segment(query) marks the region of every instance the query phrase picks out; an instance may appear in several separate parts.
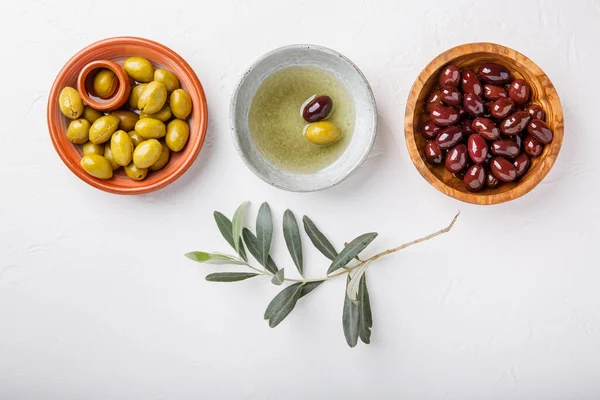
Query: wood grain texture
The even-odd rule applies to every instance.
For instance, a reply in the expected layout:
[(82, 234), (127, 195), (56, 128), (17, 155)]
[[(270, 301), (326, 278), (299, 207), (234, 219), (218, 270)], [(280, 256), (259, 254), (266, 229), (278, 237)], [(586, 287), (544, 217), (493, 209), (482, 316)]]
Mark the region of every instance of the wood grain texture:
[[(512, 49), (492, 43), (470, 43), (455, 47), (444, 52), (432, 60), (421, 72), (410, 91), (405, 112), (405, 138), (409, 154), (415, 166), (421, 175), (438, 190), (456, 199), (473, 204), (488, 205), (510, 201), (526, 194), (541, 182), (553, 166), (561, 147), (564, 134), (564, 124), (562, 108), (558, 94), (547, 75), (532, 61), (522, 54)], [(509, 69), (514, 78), (521, 78), (527, 81), (531, 87), (530, 102), (539, 104), (545, 111), (547, 124), (554, 134), (553, 141), (544, 147), (543, 153), (538, 157), (532, 159), (532, 164), (528, 172), (517, 182), (505, 183), (494, 189), (486, 188), (477, 193), (468, 192), (464, 187), (462, 180), (456, 178), (441, 165), (433, 165), (425, 161), (423, 150), (426, 141), (418, 130), (427, 117), (424, 110), (424, 103), (432, 88), (436, 86), (439, 72), (446, 64), (452, 63), (461, 68), (470, 67), (474, 69), (483, 62), (495, 62)]]

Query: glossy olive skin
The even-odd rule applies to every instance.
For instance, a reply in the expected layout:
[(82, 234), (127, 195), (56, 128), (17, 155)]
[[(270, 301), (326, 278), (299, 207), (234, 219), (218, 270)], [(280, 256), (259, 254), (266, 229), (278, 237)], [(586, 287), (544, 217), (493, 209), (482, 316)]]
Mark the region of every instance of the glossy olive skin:
[(452, 107), (440, 106), (435, 106), (432, 110), (430, 116), (431, 120), (438, 126), (447, 126), (452, 125), (458, 122), (459, 118), (458, 110)]
[(165, 143), (161, 143), (162, 147), (162, 151), (160, 156), (158, 160), (151, 166), (149, 168), (150, 170), (155, 171), (162, 169), (167, 163), (169, 161), (170, 155), (170, 151), (168, 147)]
[(130, 77), (139, 82), (147, 83), (153, 81), (154, 77), (155, 70), (150, 61), (142, 57), (130, 57), (124, 63), (123, 67)]
[(424, 154), (427, 161), (434, 164), (440, 164), (444, 159), (444, 153), (439, 148), (434, 141), (428, 141), (424, 147)]
[(442, 102), (449, 106), (453, 106), (456, 107), (462, 105), (462, 94), (458, 89), (454, 88), (443, 88), (441, 91), (441, 96)]
[(110, 139), (112, 135), (118, 128), (120, 121), (116, 116), (111, 115), (107, 115), (99, 118), (91, 125), (89, 132), (89, 139), (93, 144), (98, 144), (106, 142)]
[(141, 135), (134, 130), (128, 132), (128, 135), (130, 138), (135, 149), (136, 146), (137, 147), (138, 144), (145, 140)]
[(110, 113), (110, 115), (116, 116), (120, 120), (118, 129), (126, 131), (130, 131), (134, 129), (135, 125), (139, 119), (139, 115), (135, 112), (124, 110), (118, 110)]
[(97, 154), (84, 155), (80, 162), (81, 167), (90, 175), (96, 178), (101, 179), (108, 179), (112, 178), (113, 174), (113, 170), (108, 160), (104, 157)]
[(488, 118), (484, 118), (480, 117), (475, 119), (472, 124), (472, 127), (476, 133), (477, 133), (487, 140), (497, 140), (500, 135), (500, 131), (492, 120)]
[(168, 92), (170, 93), (175, 90), (180, 88), (180, 83), (176, 75), (172, 72), (168, 70), (164, 69), (156, 69), (154, 73), (154, 80), (163, 83), (167, 89)]
[(502, 140), (497, 140), (492, 143), (491, 148), (491, 153), (498, 156), (502, 156), (510, 158), (514, 158), (519, 155), (520, 151), (520, 147), (516, 141), (510, 140), (500, 139)]
[(152, 114), (157, 112), (161, 110), (165, 104), (167, 99), (167, 91), (166, 86), (162, 83), (157, 81), (153, 81), (148, 83), (139, 97), (138, 102), (138, 109), (143, 112), (147, 114)]
[(101, 68), (95, 75), (93, 81), (93, 89), (96, 95), (101, 98), (104, 99), (110, 98), (114, 93), (117, 88), (118, 84), (118, 79), (115, 73), (109, 69), (105, 68)]
[(449, 150), (446, 156), (445, 163), (446, 169), (450, 172), (455, 173), (465, 168), (467, 161), (467, 150), (466, 145), (462, 144), (458, 144)]
[(164, 137), (166, 134), (166, 128), (165, 124), (161, 121), (156, 119), (150, 118), (141, 118), (135, 125), (135, 131), (141, 136), (145, 139), (156, 139)]
[(521, 79), (515, 79), (510, 83), (508, 90), (508, 96), (518, 105), (524, 105), (529, 99), (531, 90), (529, 85), (525, 81)]
[(524, 130), (528, 124), (531, 118), (527, 112), (523, 111), (514, 112), (500, 123), (500, 129), (503, 134), (508, 135), (514, 135)]
[(114, 159), (110, 144), (110, 142), (104, 145), (104, 156), (109, 162), (113, 170), (117, 170), (120, 166)]
[(503, 119), (507, 117), (514, 109), (515, 105), (512, 99), (508, 98), (500, 98), (492, 103), (489, 108), (492, 117), (499, 119)]
[(473, 93), (469, 93), (464, 96), (463, 101), (463, 109), (469, 114), (474, 117), (478, 117), (484, 115), (484, 105), (483, 101), (480, 96)]
[(82, 150), (84, 155), (94, 154), (103, 155), (105, 150), (105, 145), (103, 144), (94, 144), (90, 142), (87, 142), (82, 146)]
[(137, 168), (133, 162), (123, 168), (127, 176), (131, 179), (136, 181), (140, 181), (144, 179), (147, 175), (148, 171), (148, 168)]
[(553, 138), (553, 133), (547, 126), (544, 121), (537, 119), (532, 119), (527, 128), (528, 133), (532, 135), (538, 141), (543, 144), (547, 144), (551, 142)]
[(485, 139), (478, 134), (474, 133), (468, 137), (467, 147), (470, 158), (473, 162), (477, 164), (481, 164), (486, 161), (488, 153), (488, 147)]
[(442, 150), (447, 150), (459, 143), (463, 139), (463, 134), (460, 128), (456, 126), (451, 126), (441, 130), (435, 140), (436, 145)]
[[(174, 152), (178, 152), (182, 150), (188, 141), (189, 135), (189, 126), (184, 120), (176, 119), (167, 124), (167, 131), (165, 141), (170, 150)], [(338, 130), (328, 135), (337, 135), (336, 139), (327, 138), (334, 141), (329, 141), (326, 143), (315, 143), (318, 144), (330, 144), (338, 140), (342, 136), (338, 127), (327, 121), (322, 121), (313, 125), (322, 124), (333, 125), (333, 128)], [(307, 139), (309, 134), (307, 129)]]
[(429, 140), (433, 140), (438, 134), (442, 128), (438, 126), (430, 120), (427, 121), (421, 125), (421, 132), (424, 137)]
[(86, 119), (81, 118), (81, 119), (72, 120), (69, 125), (67, 131), (67, 137), (70, 142), (76, 144), (83, 144), (89, 141), (89, 132), (91, 125)]
[(443, 103), (441, 97), (442, 95), (440, 90), (434, 90), (429, 96), (426, 101), (425, 104), (425, 110), (427, 113), (431, 113), (434, 107), (439, 106), (443, 106)]
[(333, 103), (332, 99), (328, 96), (324, 95), (315, 98), (307, 103), (304, 107), (302, 111), (302, 116), (304, 120), (310, 123), (320, 121), (326, 119), (330, 114), (333, 108)]
[(487, 85), (484, 85), (483, 97), (488, 100), (492, 101), (496, 101), (500, 98), (504, 98), (509, 97), (505, 88), (501, 86), (493, 85), (485, 84)]
[(472, 126), (473, 122), (473, 120), (468, 118), (466, 118), (461, 121), (460, 127), (463, 133), (463, 135), (467, 136), (475, 132)]
[(84, 106), (84, 109), (82, 114), (81, 117), (85, 119), (91, 124), (104, 115), (104, 114), (88, 106)]
[(113, 159), (117, 164), (121, 166), (125, 166), (131, 163), (134, 149), (131, 139), (127, 133), (123, 130), (118, 130), (112, 135), (110, 145), (111, 150)]
[(190, 113), (192, 109), (192, 101), (189, 95), (182, 89), (176, 89), (171, 93), (169, 101), (170, 107), (172, 112), (175, 117), (179, 119), (183, 119), (187, 118)]
[(84, 108), (83, 102), (77, 90), (71, 87), (67, 86), (60, 91), (59, 98), (59, 108), (61, 112), (65, 116), (70, 119), (76, 119), (80, 117), (83, 112)]
[(524, 140), (523, 145), (526, 153), (533, 157), (537, 157), (538, 156), (542, 153), (543, 149), (543, 145), (539, 142), (531, 135), (527, 135)]
[(161, 110), (156, 113), (151, 114), (147, 114), (142, 112), (140, 113), (139, 118), (152, 118), (157, 119), (165, 123), (171, 119), (172, 117), (172, 113), (170, 108), (168, 104), (165, 104)]
[(136, 86), (132, 88), (128, 101), (129, 108), (136, 109), (138, 108), (138, 104), (139, 98), (147, 86), (147, 85), (148, 84), (145, 83), (137, 85)]
[(545, 119), (545, 113), (541, 106), (540, 106), (536, 104), (532, 104), (527, 107), (526, 112), (530, 115), (532, 119), (536, 119), (543, 120)]
[(162, 146), (158, 140), (154, 139), (149, 139), (139, 144), (135, 149), (133, 155), (133, 162), (136, 167), (141, 169), (148, 168), (158, 161), (161, 155), (162, 151)]
[(455, 88), (459, 86), (461, 75), (459, 70), (454, 64), (450, 64), (441, 69), (439, 80), (439, 85), (443, 88)]
[(524, 175), (530, 167), (531, 161), (530, 157), (525, 153), (521, 153), (520, 155), (516, 157), (513, 161), (513, 165), (515, 166), (516, 170), (517, 178), (518, 178)]
[(510, 82), (510, 72), (505, 67), (495, 63), (485, 63), (480, 65), (477, 71), (477, 74), (481, 80), (487, 83), (498, 85), (506, 84)]
[(464, 185), (467, 190), (473, 192), (477, 192), (481, 190), (485, 186), (486, 180), (486, 172), (484, 167), (476, 164), (472, 166), (467, 170), (463, 179)]
[(512, 163), (503, 157), (494, 157), (490, 163), (490, 168), (495, 177), (504, 182), (513, 182), (516, 178), (516, 169)]
[(475, 94), (478, 96), (482, 96), (483, 88), (481, 82), (473, 70), (469, 69), (463, 69), (461, 73), (461, 88), (462, 92), (466, 94), (471, 93)]
[(488, 172), (486, 176), (486, 187), (490, 188), (492, 189), (497, 187), (500, 183), (500, 181), (490, 172)]

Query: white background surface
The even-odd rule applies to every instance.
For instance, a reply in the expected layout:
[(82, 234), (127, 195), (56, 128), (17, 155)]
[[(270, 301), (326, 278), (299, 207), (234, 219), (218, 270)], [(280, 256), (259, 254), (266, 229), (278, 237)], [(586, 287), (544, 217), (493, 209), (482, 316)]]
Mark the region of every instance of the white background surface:
[[(499, 9), (491, 2), (375, 1), (243, 1), (75, 2), (16, 1), (2, 4), (0, 113), (3, 119), (0, 147), (0, 399), (397, 398), (596, 399), (600, 397), (600, 272), (597, 259), (599, 210), (597, 97), (600, 31), (600, 1), (509, 1)], [(460, 203), (434, 190), (414, 169), (403, 142), (404, 101), (415, 78), (430, 59), (451, 46), (474, 41), (492, 41), (515, 48), (533, 59), (552, 79), (561, 97), (565, 115), (565, 140), (556, 165), (540, 186), (523, 198), (500, 206), (480, 207)], [(181, 179), (159, 192), (132, 198), (106, 194), (79, 181), (56, 156), (47, 132), (45, 113), (48, 91), (59, 69), (75, 52), (96, 40), (117, 35), (135, 35), (156, 40), (176, 50), (191, 64), (205, 87), (210, 115), (208, 138), (196, 162)], [(340, 186), (319, 193), (296, 194), (274, 189), (252, 175), (235, 152), (228, 129), (228, 99), (239, 77), (253, 60), (275, 47), (294, 43), (315, 43), (336, 49), (357, 63), (371, 83), (378, 103), (380, 128), (374, 149), (364, 166)], [(182, 256), (189, 250), (230, 250), (213, 223), (211, 211), (218, 209), (231, 216), (237, 204), (251, 199), (253, 217), (261, 201), (270, 201), (278, 226), (285, 208), (310, 215), (337, 246), (368, 230), (381, 233), (366, 254), (384, 250), (445, 226), (459, 208), (463, 213), (452, 233), (379, 261), (368, 272), (374, 319), (372, 345), (347, 348), (341, 326), (344, 281), (327, 282), (302, 301), (282, 325), (271, 330), (261, 316), (278, 289), (262, 278), (229, 285), (205, 282), (204, 274), (215, 269), (193, 263)], [(305, 242), (307, 276), (321, 277), (328, 263)], [(275, 259), (293, 271), (280, 231), (275, 238)]]

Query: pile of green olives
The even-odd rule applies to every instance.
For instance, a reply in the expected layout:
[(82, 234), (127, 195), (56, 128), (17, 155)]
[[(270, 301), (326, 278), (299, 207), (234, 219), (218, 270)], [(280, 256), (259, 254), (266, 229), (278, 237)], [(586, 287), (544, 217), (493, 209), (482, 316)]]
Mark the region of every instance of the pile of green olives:
[[(59, 107), (63, 115), (71, 120), (67, 132), (67, 137), (70, 142), (81, 146), (83, 154), (80, 165), (90, 175), (99, 179), (111, 179), (115, 171), (122, 167), (129, 178), (138, 181), (145, 179), (149, 172), (161, 170), (169, 161), (171, 152), (179, 152), (184, 148), (189, 138), (189, 126), (186, 120), (192, 109), (192, 101), (187, 92), (181, 88), (179, 78), (172, 72), (165, 69), (155, 69), (151, 62), (144, 57), (129, 57), (122, 67), (136, 83), (132, 87), (128, 101), (123, 109), (104, 113), (85, 105), (76, 89), (69, 87), (63, 88), (59, 96)], [(114, 94), (117, 81), (113, 71), (102, 69), (96, 73), (93, 82), (93, 90), (100, 98), (108, 98)]]

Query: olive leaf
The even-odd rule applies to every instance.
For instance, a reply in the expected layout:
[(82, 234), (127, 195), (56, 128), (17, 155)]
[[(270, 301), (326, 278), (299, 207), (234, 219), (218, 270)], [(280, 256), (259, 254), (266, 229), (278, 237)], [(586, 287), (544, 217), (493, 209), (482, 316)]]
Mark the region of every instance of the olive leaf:
[(301, 294), (303, 283), (295, 283), (282, 290), (268, 305), (264, 315), (264, 318), (269, 320), (269, 326), (272, 328), (276, 327), (279, 323), (285, 319), (293, 309)]
[[(351, 347), (356, 346), (358, 340), (359, 320), (359, 309), (357, 304), (350, 299), (345, 290), (345, 296), (343, 308), (342, 323), (344, 333), (347, 343)], [(347, 280), (347, 287), (350, 281), (350, 278), (348, 275)]]
[(239, 241), (242, 232), (244, 215), (247, 207), (249, 204), (248, 200), (239, 206), (236, 210), (233, 217), (232, 222), (232, 236), (236, 251), (239, 251), (240, 245), (239, 247), (240, 241)]
[(259, 256), (258, 260), (262, 265), (266, 265), (269, 256), (273, 232), (273, 227), (271, 211), (268, 203), (264, 202), (260, 206), (256, 221), (256, 233)]
[(288, 209), (284, 212), (283, 221), (283, 231), (286, 244), (294, 263), (296, 266), (300, 275), (303, 276), (303, 263), (302, 244), (298, 224), (292, 211)]
[(300, 299), (301, 298), (305, 296), (311, 292), (322, 283), (325, 281), (323, 280), (319, 280), (321, 281), (315, 281), (307, 282), (303, 284), (302, 291), (300, 295)]
[(327, 272), (329, 274), (335, 271), (340, 268), (344, 267), (356, 256), (362, 251), (377, 237), (378, 233), (372, 232), (374, 233), (366, 233), (357, 237), (353, 240), (335, 257), (330, 266)]
[(202, 263), (211, 264), (226, 264), (245, 265), (245, 262), (240, 260), (235, 257), (229, 255), (218, 253), (210, 253), (198, 251), (194, 251), (185, 254), (186, 257), (194, 261)]
[(274, 274), (271, 280), (272, 283), (276, 285), (281, 285), (284, 281), (284, 268), (282, 268)]
[(242, 259), (247, 262), (248, 261), (246, 253), (241, 238), (239, 240), (239, 246), (237, 250), (233, 239), (232, 222), (223, 214), (218, 211), (214, 211), (213, 215), (218, 228), (222, 235), (232, 248), (236, 249), (236, 250)]
[[(248, 249), (255, 259), (260, 262), (260, 255), (258, 245), (258, 241), (255, 235), (247, 228), (243, 228), (242, 235)], [(277, 273), (278, 268), (271, 256), (269, 256), (266, 265), (261, 263), (267, 270), (273, 274)]]
[(260, 275), (256, 273), (234, 272), (223, 272), (221, 273), (213, 273), (206, 276), (205, 278), (207, 281), (218, 282), (232, 282), (239, 281), (251, 278)]
[(303, 221), (304, 229), (314, 246), (326, 257), (333, 261), (338, 254), (333, 246), (326, 237), (322, 234), (309, 217), (305, 215), (303, 217)]
[(358, 296), (359, 286), (361, 279), (369, 265), (370, 261), (363, 263), (352, 275), (349, 283), (348, 283), (346, 292), (351, 301), (358, 302)]
[(360, 282), (358, 290), (358, 294), (359, 320), (359, 336), (365, 344), (369, 344), (370, 340), (372, 324), (372, 316), (370, 304), (370, 300), (366, 280), (366, 273), (363, 273)]

